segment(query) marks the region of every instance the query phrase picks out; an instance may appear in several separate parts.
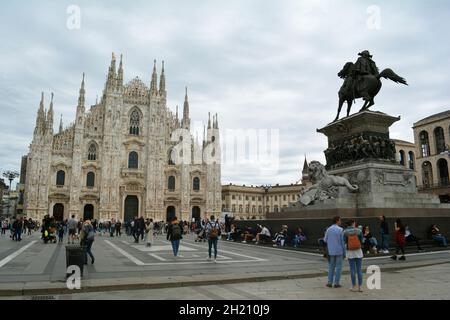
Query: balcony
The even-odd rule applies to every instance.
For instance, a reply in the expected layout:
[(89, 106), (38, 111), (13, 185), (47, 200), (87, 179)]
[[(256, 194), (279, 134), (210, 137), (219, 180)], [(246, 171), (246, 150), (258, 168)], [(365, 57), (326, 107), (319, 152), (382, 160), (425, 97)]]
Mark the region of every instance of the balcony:
[(448, 178), (441, 178), (439, 182), (438, 183), (430, 184), (425, 184), (418, 186), (418, 190), (420, 191), (429, 190), (439, 189), (446, 188), (450, 188), (450, 179)]
[(125, 178), (125, 177), (132, 178), (140, 178), (140, 179), (144, 178), (144, 171), (139, 169), (135, 169), (123, 168), (121, 170), (121, 176)]

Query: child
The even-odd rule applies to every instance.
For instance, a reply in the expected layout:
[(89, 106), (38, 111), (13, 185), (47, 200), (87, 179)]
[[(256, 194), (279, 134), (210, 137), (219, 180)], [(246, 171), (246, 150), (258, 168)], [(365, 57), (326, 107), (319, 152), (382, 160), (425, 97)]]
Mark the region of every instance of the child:
[(64, 230), (64, 226), (60, 223), (58, 226), (58, 242), (61, 243), (63, 242)]

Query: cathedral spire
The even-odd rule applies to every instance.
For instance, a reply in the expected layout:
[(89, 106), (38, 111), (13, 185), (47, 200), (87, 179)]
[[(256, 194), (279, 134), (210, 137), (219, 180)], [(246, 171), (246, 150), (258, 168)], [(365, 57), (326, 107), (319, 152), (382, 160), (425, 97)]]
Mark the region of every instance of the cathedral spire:
[(120, 58), (118, 73), (117, 82), (117, 87), (119, 88), (123, 86), (123, 68), (122, 59), (122, 55), (121, 53)]
[(112, 52), (112, 56), (107, 79), (106, 88), (114, 88), (116, 80), (116, 58), (114, 52)]
[(51, 133), (53, 130), (53, 113), (54, 115), (53, 106), (53, 99), (54, 95), (52, 91), (51, 96), (51, 100), (49, 108), (47, 115), (47, 130), (50, 130)]
[(189, 109), (189, 105), (187, 91), (187, 87), (185, 87), (185, 99), (184, 101), (183, 112), (182, 127), (189, 130), (190, 126)]
[(81, 85), (79, 92), (78, 107), (83, 109), (83, 113), (84, 112), (85, 102), (85, 73), (83, 72), (82, 80)]
[(37, 113), (35, 130), (35, 134), (39, 132), (42, 132), (42, 130), (44, 127), (45, 121), (44, 102), (44, 92), (41, 93), (41, 98), (39, 108)]
[(307, 160), (306, 155), (305, 153), (305, 157), (302, 172), (302, 183), (309, 180), (309, 166)]
[(152, 95), (156, 95), (157, 93), (157, 81), (156, 64), (156, 60), (155, 58), (154, 63), (152, 75), (152, 79), (151, 81), (150, 90)]
[(63, 124), (62, 115), (61, 113), (60, 120), (59, 129), (59, 133), (62, 133), (63, 129)]
[(164, 96), (165, 94), (165, 80), (164, 65), (164, 61), (162, 61), (162, 68), (160, 77), (159, 92), (160, 96)]

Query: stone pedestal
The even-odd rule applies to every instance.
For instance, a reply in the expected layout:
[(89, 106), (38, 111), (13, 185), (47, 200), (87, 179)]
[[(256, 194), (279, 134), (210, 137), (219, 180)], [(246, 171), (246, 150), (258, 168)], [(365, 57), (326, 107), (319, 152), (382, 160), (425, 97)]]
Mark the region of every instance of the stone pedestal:
[[(337, 214), (356, 217), (380, 215), (393, 216), (422, 216), (427, 214), (440, 216), (443, 214), (450, 215), (450, 204), (441, 204), (437, 196), (429, 194), (419, 194), (417, 190), (414, 172), (397, 163), (395, 159), (395, 146), (389, 136), (389, 127), (401, 117), (393, 117), (381, 112), (364, 111), (332, 123), (317, 131), (327, 136), (328, 140), (328, 147), (325, 151), (327, 162), (326, 167), (328, 175), (345, 177), (353, 185), (358, 185), (358, 191), (352, 192), (343, 186), (337, 187), (333, 195), (327, 199), (317, 200), (312, 204), (305, 206), (300, 202), (282, 212), (287, 218), (300, 217), (330, 217)], [(276, 214), (266, 216), (274, 218)]]

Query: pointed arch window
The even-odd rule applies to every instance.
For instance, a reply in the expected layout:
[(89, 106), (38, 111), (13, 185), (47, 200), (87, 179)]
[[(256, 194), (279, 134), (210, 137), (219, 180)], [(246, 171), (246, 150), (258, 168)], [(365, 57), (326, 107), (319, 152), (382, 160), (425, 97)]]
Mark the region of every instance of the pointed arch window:
[(137, 109), (133, 110), (130, 116), (130, 128), (129, 133), (132, 135), (139, 135), (140, 133), (140, 115)]
[(97, 149), (95, 144), (93, 143), (91, 143), (88, 149), (88, 160), (93, 161), (95, 161), (97, 157), (96, 156), (96, 152), (97, 154), (96, 149)]

